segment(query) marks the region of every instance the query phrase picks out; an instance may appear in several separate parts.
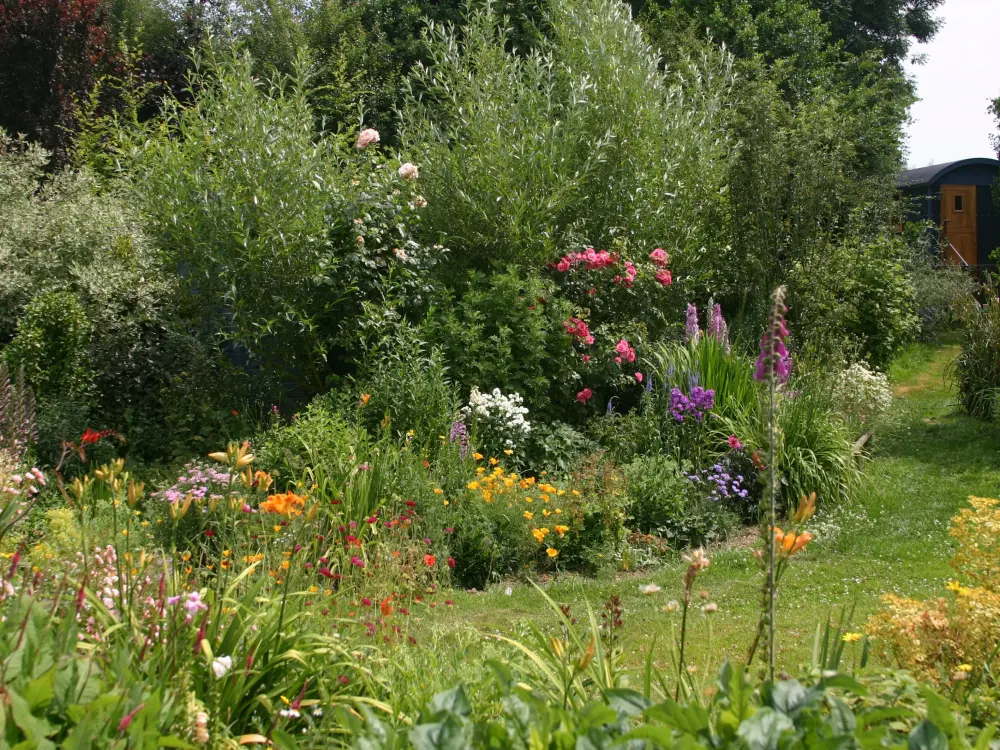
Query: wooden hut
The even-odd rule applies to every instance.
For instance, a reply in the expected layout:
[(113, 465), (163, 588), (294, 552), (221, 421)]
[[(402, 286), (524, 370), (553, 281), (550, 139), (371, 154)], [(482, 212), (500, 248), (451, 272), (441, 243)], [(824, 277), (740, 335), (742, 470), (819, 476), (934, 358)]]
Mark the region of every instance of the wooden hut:
[(972, 158), (953, 162), (904, 171), (897, 178), (897, 187), (903, 196), (912, 199), (908, 218), (912, 220), (931, 220), (940, 227), (943, 251), (946, 260), (968, 267), (996, 265), (989, 255), (1000, 247), (1000, 217), (996, 197), (1000, 187), (1000, 161), (989, 158)]

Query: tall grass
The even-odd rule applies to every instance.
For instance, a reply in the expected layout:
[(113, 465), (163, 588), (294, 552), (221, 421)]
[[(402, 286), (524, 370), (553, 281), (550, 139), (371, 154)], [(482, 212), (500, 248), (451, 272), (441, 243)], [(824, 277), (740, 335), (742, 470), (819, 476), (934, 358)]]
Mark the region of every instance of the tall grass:
[(989, 420), (995, 419), (1000, 411), (1000, 303), (994, 287), (990, 285), (986, 291), (986, 302), (969, 315), (963, 336), (961, 352), (952, 364), (951, 373), (957, 385), (962, 406), (973, 417)]

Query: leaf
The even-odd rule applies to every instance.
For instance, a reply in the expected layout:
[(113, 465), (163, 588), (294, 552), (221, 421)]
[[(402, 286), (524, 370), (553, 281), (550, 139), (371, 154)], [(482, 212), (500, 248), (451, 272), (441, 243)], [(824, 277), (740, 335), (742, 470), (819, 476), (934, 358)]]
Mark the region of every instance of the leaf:
[(616, 711), (619, 716), (635, 717), (641, 714), (652, 705), (651, 701), (638, 692), (630, 689), (620, 688), (607, 690), (603, 693), (609, 706)]
[(54, 666), (42, 675), (26, 684), (22, 691), (22, 695), (29, 705), (32, 711), (41, 707), (47, 706), (51, 702), (55, 695), (55, 684), (57, 672)]
[(673, 747), (674, 743), (672, 730), (666, 727), (650, 725), (645, 725), (637, 727), (629, 732), (620, 739), (618, 744), (625, 744), (632, 740), (647, 740), (651, 742), (656, 746), (667, 748)]
[(789, 717), (770, 708), (764, 707), (753, 716), (741, 723), (737, 733), (747, 744), (751, 750), (775, 750), (782, 735), (790, 731), (794, 731), (794, 725)]
[(450, 714), (454, 714), (462, 717), (466, 717), (470, 714), (471, 708), (463, 686), (460, 685), (452, 689), (439, 693), (432, 698), (429, 706), (429, 710), (432, 715), (437, 715), (443, 712)]
[(467, 719), (453, 713), (447, 715), (444, 720), (438, 723), (419, 725), (410, 730), (408, 736), (415, 750), (465, 750), (470, 746), (473, 733), (473, 724)]
[(685, 733), (696, 735), (707, 730), (709, 726), (709, 719), (707, 711), (700, 706), (694, 704), (684, 707), (671, 700), (651, 707), (645, 713), (646, 719), (654, 719)]
[(796, 679), (781, 680), (774, 686), (771, 697), (772, 707), (783, 714), (794, 715), (802, 708), (814, 700), (814, 696)]
[(20, 728), (29, 742), (33, 744), (40, 743), (44, 738), (56, 733), (58, 729), (46, 721), (33, 715), (30, 710), (28, 702), (18, 693), (11, 688), (7, 688), (7, 695), (14, 723)]
[(928, 720), (924, 720), (911, 731), (908, 738), (908, 746), (909, 750), (948, 750), (948, 742), (944, 733), (936, 726)]
[[(178, 748), (182, 750), (198, 750), (198, 747), (180, 738), (173, 736), (160, 736), (158, 739), (158, 747)], [(266, 738), (262, 738), (262, 742), (266, 742)]]
[(829, 700), (830, 711), (828, 716), (826, 722), (833, 730), (836, 735), (853, 735), (857, 726), (857, 720), (852, 710), (848, 704), (839, 698), (831, 697)]

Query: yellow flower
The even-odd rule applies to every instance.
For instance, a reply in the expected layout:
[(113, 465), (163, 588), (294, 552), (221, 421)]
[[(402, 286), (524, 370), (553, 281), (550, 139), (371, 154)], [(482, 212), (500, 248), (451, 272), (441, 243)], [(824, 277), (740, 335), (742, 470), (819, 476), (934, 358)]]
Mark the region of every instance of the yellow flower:
[(476, 461), (482, 460), (484, 456), (480, 453), (478, 452), (474, 452), (473, 457)]
[(525, 496), (524, 501), (527, 503), (531, 503), (533, 502), (533, 498), (529, 496)]
[(546, 549), (546, 553), (548, 557), (552, 558), (556, 557), (559, 553), (556, 549), (550, 547)]
[(575, 496), (580, 496), (581, 493), (577, 490), (576, 491), (575, 489), (570, 492)]
[(551, 515), (551, 512), (547, 509), (543, 509), (543, 511), (542, 512), (545, 517), (547, 517)]
[(961, 588), (960, 583), (956, 580), (949, 580), (946, 584), (946, 589), (953, 592), (958, 592)]
[(569, 527), (564, 525), (556, 525), (554, 528), (561, 538), (569, 529)]
[(440, 488), (436, 488), (433, 490), (434, 494), (440, 495), (444, 495), (444, 491)]
[(467, 484), (467, 488), (470, 490), (476, 490), (480, 489), (480, 484), (476, 481), (472, 481)]
[(443, 506), (447, 507), (450, 504), (448, 500), (444, 498), (443, 502)]
[(513, 451), (510, 449), (506, 449), (503, 451), (505, 455), (509, 456), (512, 455)]
[(127, 529), (125, 529), (121, 531), (122, 536), (128, 536), (128, 531)]
[(496, 466), (499, 462), (497, 461), (499, 460), (494, 457), (489, 458), (489, 462), (492, 466)]
[(140, 525), (143, 527), (148, 527), (150, 524), (150, 522), (148, 521), (142, 521)]
[(534, 538), (540, 543), (542, 543), (548, 533), (548, 529), (533, 528), (531, 532)]
[(281, 528), (281, 526), (279, 525), (274, 525), (273, 527), (273, 531), (276, 532), (280, 532)]
[(558, 508), (556, 508), (554, 512), (558, 515), (558, 514), (562, 514), (562, 510)]
[(318, 591), (318, 587), (314, 585), (309, 588), (309, 592), (312, 593), (317, 593)]
[(529, 520), (533, 519), (534, 515), (531, 511), (524, 511), (523, 513), (523, 517)]
[(855, 642), (859, 640), (863, 637), (862, 633), (858, 632), (847, 632), (842, 637), (842, 641), (846, 643), (851, 643)]

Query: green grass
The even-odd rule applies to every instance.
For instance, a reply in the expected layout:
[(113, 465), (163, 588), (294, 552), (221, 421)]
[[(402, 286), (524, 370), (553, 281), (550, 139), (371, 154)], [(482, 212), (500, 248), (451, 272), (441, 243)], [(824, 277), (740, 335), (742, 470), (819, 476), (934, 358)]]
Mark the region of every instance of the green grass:
[[(856, 604), (855, 623), (859, 625), (878, 608), (881, 595), (891, 592), (921, 597), (939, 593), (951, 570), (947, 564), (952, 547), (948, 533), (949, 520), (970, 495), (994, 496), (1000, 487), (1000, 428), (961, 415), (945, 378), (946, 367), (957, 348), (917, 346), (905, 352), (891, 371), (896, 396), (892, 426), (875, 439), (873, 458), (867, 462), (862, 488), (850, 504), (821, 510), (814, 520), (818, 538), (790, 568), (779, 594), (779, 663), (790, 669), (809, 661), (815, 627), (841, 605)], [(548, 594), (583, 614), (587, 599), (595, 609), (610, 595), (619, 594), (624, 605), (626, 664), (639, 667), (655, 635), (657, 663), (665, 665), (670, 624), (661, 606), (679, 596), (683, 563), (678, 559), (649, 573), (606, 573), (594, 580), (567, 575), (547, 584)], [(704, 616), (697, 616), (693, 652), (702, 668), (713, 668), (724, 657), (743, 659), (757, 619), (760, 577), (749, 556), (749, 537), (712, 552), (712, 565), (697, 581), (721, 607), (712, 620), (713, 635), (710, 653)], [(437, 625), (470, 625), (485, 632), (508, 632), (527, 618), (542, 623), (551, 617), (546, 605), (528, 583), (510, 582), (481, 593), (455, 592), (455, 607), (438, 617)], [(638, 586), (648, 581), (661, 585), (664, 592), (650, 598), (639, 595)]]

